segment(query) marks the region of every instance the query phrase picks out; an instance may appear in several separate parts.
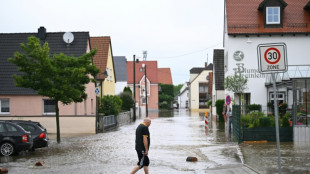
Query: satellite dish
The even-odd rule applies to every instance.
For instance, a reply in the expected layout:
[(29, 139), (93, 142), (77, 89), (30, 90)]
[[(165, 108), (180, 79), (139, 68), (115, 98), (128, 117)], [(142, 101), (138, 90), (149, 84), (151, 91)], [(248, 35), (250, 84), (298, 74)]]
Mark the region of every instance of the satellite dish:
[(74, 39), (74, 35), (70, 32), (66, 32), (65, 34), (64, 32), (63, 38), (64, 42), (68, 44), (72, 43)]

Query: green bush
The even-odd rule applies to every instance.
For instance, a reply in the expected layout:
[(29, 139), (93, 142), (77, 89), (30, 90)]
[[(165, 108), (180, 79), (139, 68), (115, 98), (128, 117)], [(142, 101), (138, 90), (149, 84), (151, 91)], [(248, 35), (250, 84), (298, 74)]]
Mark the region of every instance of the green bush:
[(118, 115), (121, 110), (122, 105), (122, 101), (120, 97), (119, 96), (107, 95), (100, 99), (99, 104), (98, 112), (103, 114), (107, 116), (108, 115)]
[(255, 111), (253, 110), (261, 111), (261, 105), (257, 104), (252, 104), (248, 105), (249, 112), (250, 111)]
[(221, 100), (217, 100), (215, 104), (216, 106), (216, 112), (219, 117), (219, 122), (224, 122), (224, 117), (222, 113), (223, 111), (224, 101), (225, 103), (224, 99), (219, 99)]
[(122, 105), (121, 109), (124, 111), (130, 111), (130, 109), (134, 107), (134, 100), (131, 93), (127, 91), (128, 92), (124, 92), (119, 95), (119, 96), (122, 101)]
[(283, 116), (282, 121), (282, 127), (290, 127), (289, 116), (291, 114), (287, 113)]
[(241, 116), (241, 126), (245, 128), (250, 127), (250, 126), (252, 123), (252, 117), (248, 114), (249, 115)]
[(271, 127), (271, 121), (270, 117), (264, 116), (262, 117), (261, 117), (257, 120), (259, 120), (259, 124), (258, 127)]
[(207, 106), (212, 106), (212, 100), (208, 100), (207, 102)]
[(162, 102), (161, 102), (159, 106), (161, 110), (162, 109), (170, 109), (170, 107), (168, 103), (169, 102), (164, 101)]

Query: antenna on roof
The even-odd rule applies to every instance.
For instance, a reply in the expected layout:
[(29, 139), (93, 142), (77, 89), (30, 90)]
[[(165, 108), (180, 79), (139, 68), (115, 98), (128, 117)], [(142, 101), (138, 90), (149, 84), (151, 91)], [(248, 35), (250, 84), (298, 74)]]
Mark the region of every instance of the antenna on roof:
[(146, 61), (147, 55), (147, 51), (143, 51), (143, 60)]
[(63, 39), (66, 44), (67, 42), (67, 46), (68, 46), (72, 43), (74, 39), (74, 35), (70, 32), (66, 32), (65, 34), (64, 32)]

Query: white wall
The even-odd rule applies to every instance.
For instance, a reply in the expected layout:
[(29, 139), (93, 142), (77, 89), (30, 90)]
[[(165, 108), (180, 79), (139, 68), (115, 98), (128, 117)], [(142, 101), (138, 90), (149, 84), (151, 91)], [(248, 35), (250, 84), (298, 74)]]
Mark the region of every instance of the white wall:
[[(258, 68), (257, 47), (259, 44), (266, 43), (275, 43), (284, 42), (287, 47), (287, 55), (288, 65), (301, 65), (310, 64), (308, 49), (310, 48), (310, 36), (302, 35), (288, 35), (280, 36), (282, 35), (272, 36), (252, 36), (248, 37), (242, 36), (236, 36), (236, 37), (225, 35), (225, 71), (226, 69), (225, 78), (229, 75), (234, 75), (239, 65), (244, 64), (243, 68), (239, 67), (239, 70), (244, 70), (243, 74), (248, 77), (248, 88), (245, 92), (251, 93), (251, 99), (250, 103), (253, 103), (265, 105), (267, 104), (267, 90), (265, 86), (266, 79), (265, 76), (258, 73)], [(233, 55), (236, 50), (242, 51), (244, 54), (244, 58), (242, 61), (238, 61), (234, 60)], [(233, 96), (230, 91), (225, 91), (225, 95), (229, 94)]]
[[(186, 108), (186, 101), (189, 101), (188, 94), (189, 96), (189, 90), (184, 91), (182, 94), (180, 94), (178, 98), (179, 108)], [(189, 108), (189, 104), (188, 102), (188, 106)]]
[(121, 91), (122, 93), (124, 89), (127, 85), (127, 82), (116, 82), (115, 87), (115, 94), (117, 95), (121, 93)]

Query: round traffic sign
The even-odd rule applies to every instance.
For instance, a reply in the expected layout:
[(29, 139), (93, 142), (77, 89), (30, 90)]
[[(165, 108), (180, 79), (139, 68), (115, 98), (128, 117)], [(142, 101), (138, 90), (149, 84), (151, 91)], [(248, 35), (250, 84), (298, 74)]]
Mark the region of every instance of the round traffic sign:
[(265, 59), (267, 63), (271, 64), (275, 64), (279, 62), (281, 58), (281, 56), (280, 51), (276, 48), (272, 47), (270, 48), (269, 48), (265, 51), (264, 56)]
[(228, 94), (226, 97), (226, 105), (230, 105), (231, 103), (231, 98)]

